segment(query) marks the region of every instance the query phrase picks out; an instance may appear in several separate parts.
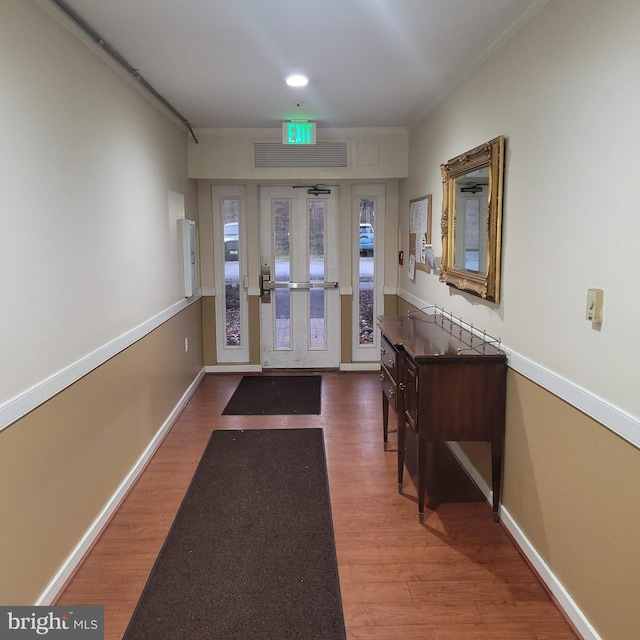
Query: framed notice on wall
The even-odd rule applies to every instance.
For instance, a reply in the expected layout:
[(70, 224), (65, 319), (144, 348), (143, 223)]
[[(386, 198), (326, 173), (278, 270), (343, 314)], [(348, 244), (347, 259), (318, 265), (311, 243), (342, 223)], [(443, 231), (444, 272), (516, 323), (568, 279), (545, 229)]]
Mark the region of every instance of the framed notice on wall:
[(415, 269), (430, 272), (433, 264), (433, 252), (431, 246), (432, 204), (432, 195), (430, 194), (422, 197), (410, 200), (409, 223), (409, 254), (411, 266), (415, 265)]

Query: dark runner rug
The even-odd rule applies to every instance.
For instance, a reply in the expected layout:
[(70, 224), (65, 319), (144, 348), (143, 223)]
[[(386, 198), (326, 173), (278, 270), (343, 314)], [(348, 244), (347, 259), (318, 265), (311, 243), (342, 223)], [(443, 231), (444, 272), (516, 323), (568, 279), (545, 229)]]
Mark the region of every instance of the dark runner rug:
[(312, 414), (319, 415), (321, 411), (321, 375), (283, 376), (261, 375), (244, 376), (221, 415), (273, 415)]
[(322, 429), (214, 431), (145, 587), (123, 640), (346, 640), (338, 578)]

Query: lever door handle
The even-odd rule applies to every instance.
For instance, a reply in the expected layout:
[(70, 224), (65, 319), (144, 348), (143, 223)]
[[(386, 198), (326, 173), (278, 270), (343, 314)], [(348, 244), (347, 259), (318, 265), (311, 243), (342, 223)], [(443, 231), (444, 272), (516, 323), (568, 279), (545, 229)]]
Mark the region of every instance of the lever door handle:
[(329, 289), (334, 289), (338, 288), (339, 284), (338, 282), (317, 281), (309, 282), (298, 282), (270, 281), (265, 284), (265, 288), (270, 290), (278, 288), (298, 289), (305, 290), (314, 288)]

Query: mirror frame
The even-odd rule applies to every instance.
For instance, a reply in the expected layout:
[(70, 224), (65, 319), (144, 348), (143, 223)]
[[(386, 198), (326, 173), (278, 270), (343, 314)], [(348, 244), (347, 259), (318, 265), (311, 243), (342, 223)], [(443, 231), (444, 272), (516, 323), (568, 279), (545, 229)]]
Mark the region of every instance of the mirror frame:
[[(441, 165), (443, 185), (443, 197), (441, 222), (442, 244), (442, 257), (440, 281), (495, 303), (499, 302), (500, 283), (502, 212), (504, 168), (504, 153), (505, 141), (504, 136), (500, 136), (456, 157)], [(455, 267), (456, 179), (469, 172), (489, 166), (489, 192), (486, 275)]]

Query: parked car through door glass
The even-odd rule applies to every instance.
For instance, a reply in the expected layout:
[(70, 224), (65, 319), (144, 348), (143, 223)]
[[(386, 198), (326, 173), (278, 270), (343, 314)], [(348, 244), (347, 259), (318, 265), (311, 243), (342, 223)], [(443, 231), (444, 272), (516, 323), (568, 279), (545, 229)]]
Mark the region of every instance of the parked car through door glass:
[(369, 223), (360, 223), (359, 230), (360, 234), (359, 245), (360, 253), (361, 255), (372, 254), (374, 249), (374, 231), (373, 226)]
[(224, 239), (225, 261), (236, 261), (239, 259), (238, 240), (239, 235), (238, 232), (238, 222), (233, 223), (228, 223), (224, 225)]

